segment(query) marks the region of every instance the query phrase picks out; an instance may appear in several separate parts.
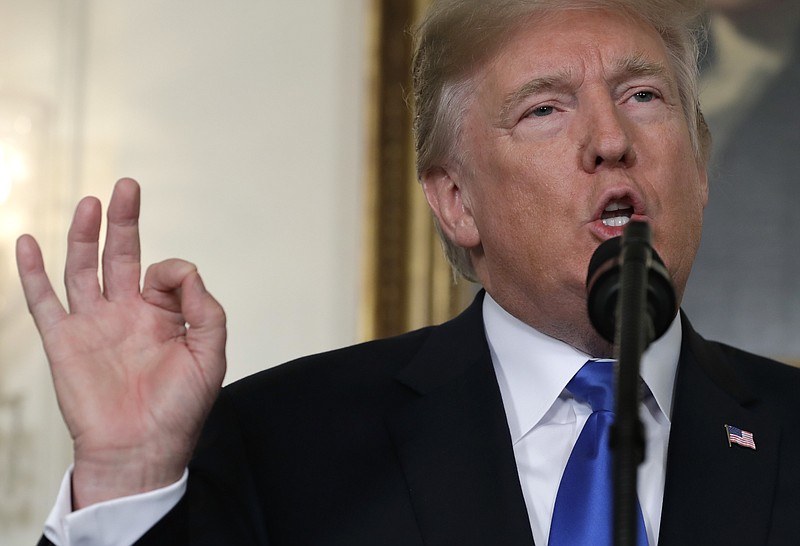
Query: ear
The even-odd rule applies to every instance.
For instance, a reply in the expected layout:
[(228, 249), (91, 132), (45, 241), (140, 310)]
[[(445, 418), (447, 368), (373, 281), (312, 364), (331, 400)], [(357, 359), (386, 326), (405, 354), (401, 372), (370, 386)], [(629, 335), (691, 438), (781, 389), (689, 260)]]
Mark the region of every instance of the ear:
[(422, 174), (421, 181), (424, 192), (429, 205), (437, 219), (444, 235), (451, 241), (458, 246), (466, 248), (474, 248), (480, 244), (480, 235), (473, 215), (467, 199), (457, 176), (453, 176), (450, 171), (442, 167), (435, 167)]
[(709, 196), (709, 192), (708, 173), (707, 168), (703, 167), (700, 173), (700, 181), (701, 185), (700, 188), (702, 204), (704, 209), (706, 208), (708, 202)]
[(709, 190), (708, 169), (706, 164), (698, 161), (697, 170), (697, 184), (696, 189), (698, 198), (703, 210), (707, 207), (709, 196)]

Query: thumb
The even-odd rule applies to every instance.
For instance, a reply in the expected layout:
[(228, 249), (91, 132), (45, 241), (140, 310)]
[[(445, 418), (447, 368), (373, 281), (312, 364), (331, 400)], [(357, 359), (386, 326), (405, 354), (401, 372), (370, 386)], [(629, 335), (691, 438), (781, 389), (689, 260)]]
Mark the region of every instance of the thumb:
[(151, 266), (147, 269), (143, 285), (142, 296), (144, 300), (171, 312), (177, 313), (188, 326), (186, 337), (187, 348), (204, 370), (212, 384), (221, 384), (225, 369), (226, 317), (223, 308), (211, 294), (207, 291), (195, 265), (181, 259), (169, 259)]
[(208, 367), (206, 371), (214, 383), (221, 383), (226, 367), (225, 347), (227, 335), (226, 324), (226, 316), (223, 308), (219, 303), (206, 289), (198, 272), (194, 270), (185, 277), (181, 285), (181, 311), (188, 325), (186, 336), (187, 346), (198, 361)]

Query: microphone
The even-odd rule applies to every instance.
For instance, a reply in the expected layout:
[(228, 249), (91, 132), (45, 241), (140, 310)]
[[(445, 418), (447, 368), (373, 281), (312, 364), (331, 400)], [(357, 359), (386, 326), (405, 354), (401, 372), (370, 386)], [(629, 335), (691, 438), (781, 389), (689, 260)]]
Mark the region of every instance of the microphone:
[(616, 237), (603, 242), (594, 253), (589, 264), (587, 278), (588, 309), (591, 322), (600, 335), (611, 343), (615, 342), (619, 298), (623, 268), (645, 267), (646, 315), (643, 319), (648, 323), (648, 343), (661, 337), (669, 327), (677, 312), (677, 301), (671, 278), (663, 262), (650, 244), (650, 226), (645, 222), (632, 221), (626, 226), (622, 237)]
[(637, 467), (644, 459), (645, 448), (643, 426), (639, 417), (639, 366), (642, 354), (650, 343), (665, 333), (677, 312), (677, 303), (674, 288), (666, 268), (651, 246), (650, 226), (645, 222), (631, 221), (625, 227), (622, 238), (613, 238), (600, 245), (592, 257), (587, 276), (587, 302), (591, 322), (600, 335), (615, 345), (615, 357), (618, 362), (615, 375), (616, 416), (611, 433), (611, 443), (615, 452), (613, 460), (614, 494), (614, 544), (636, 544), (637, 528)]

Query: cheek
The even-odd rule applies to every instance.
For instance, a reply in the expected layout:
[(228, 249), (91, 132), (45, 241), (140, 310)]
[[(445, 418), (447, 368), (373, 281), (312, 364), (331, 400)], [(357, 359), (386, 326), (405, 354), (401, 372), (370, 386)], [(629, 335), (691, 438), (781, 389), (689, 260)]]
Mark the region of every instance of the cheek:
[(681, 191), (681, 195), (683, 202), (682, 206), (686, 209), (686, 213), (694, 217), (702, 219), (702, 213), (706, 206), (708, 198), (708, 189), (705, 176), (699, 169), (690, 167), (682, 174), (683, 186)]
[(661, 237), (656, 237), (657, 250), (667, 264), (673, 277), (676, 286), (681, 294), (688, 279), (695, 256), (699, 246), (702, 229), (704, 204), (705, 204), (704, 193), (696, 183), (688, 182), (680, 186), (680, 195), (668, 205), (672, 210), (666, 217), (666, 224), (661, 227)]
[(667, 201), (666, 205), (677, 214), (684, 214), (690, 217), (694, 217), (705, 208), (707, 200), (707, 187), (705, 171), (694, 162), (694, 154), (689, 137), (688, 130), (681, 122), (669, 126), (669, 130), (661, 133), (662, 137), (649, 143), (649, 150), (661, 150), (647, 159), (655, 165), (659, 165), (655, 178), (656, 184), (663, 184), (659, 192)]

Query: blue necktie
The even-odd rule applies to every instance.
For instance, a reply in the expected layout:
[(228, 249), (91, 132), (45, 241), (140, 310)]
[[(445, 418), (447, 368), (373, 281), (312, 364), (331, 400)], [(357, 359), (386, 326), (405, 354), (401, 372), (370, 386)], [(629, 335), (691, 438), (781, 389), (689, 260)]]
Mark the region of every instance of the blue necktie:
[[(612, 475), (613, 457), (609, 446), (610, 426), (614, 418), (614, 363), (610, 361), (588, 361), (566, 387), (577, 400), (589, 403), (593, 411), (582, 430), (569, 458), (558, 490), (550, 532), (549, 546), (611, 546), (613, 541), (613, 490)], [(639, 546), (648, 546), (641, 510), (637, 503), (639, 525), (637, 534)]]

